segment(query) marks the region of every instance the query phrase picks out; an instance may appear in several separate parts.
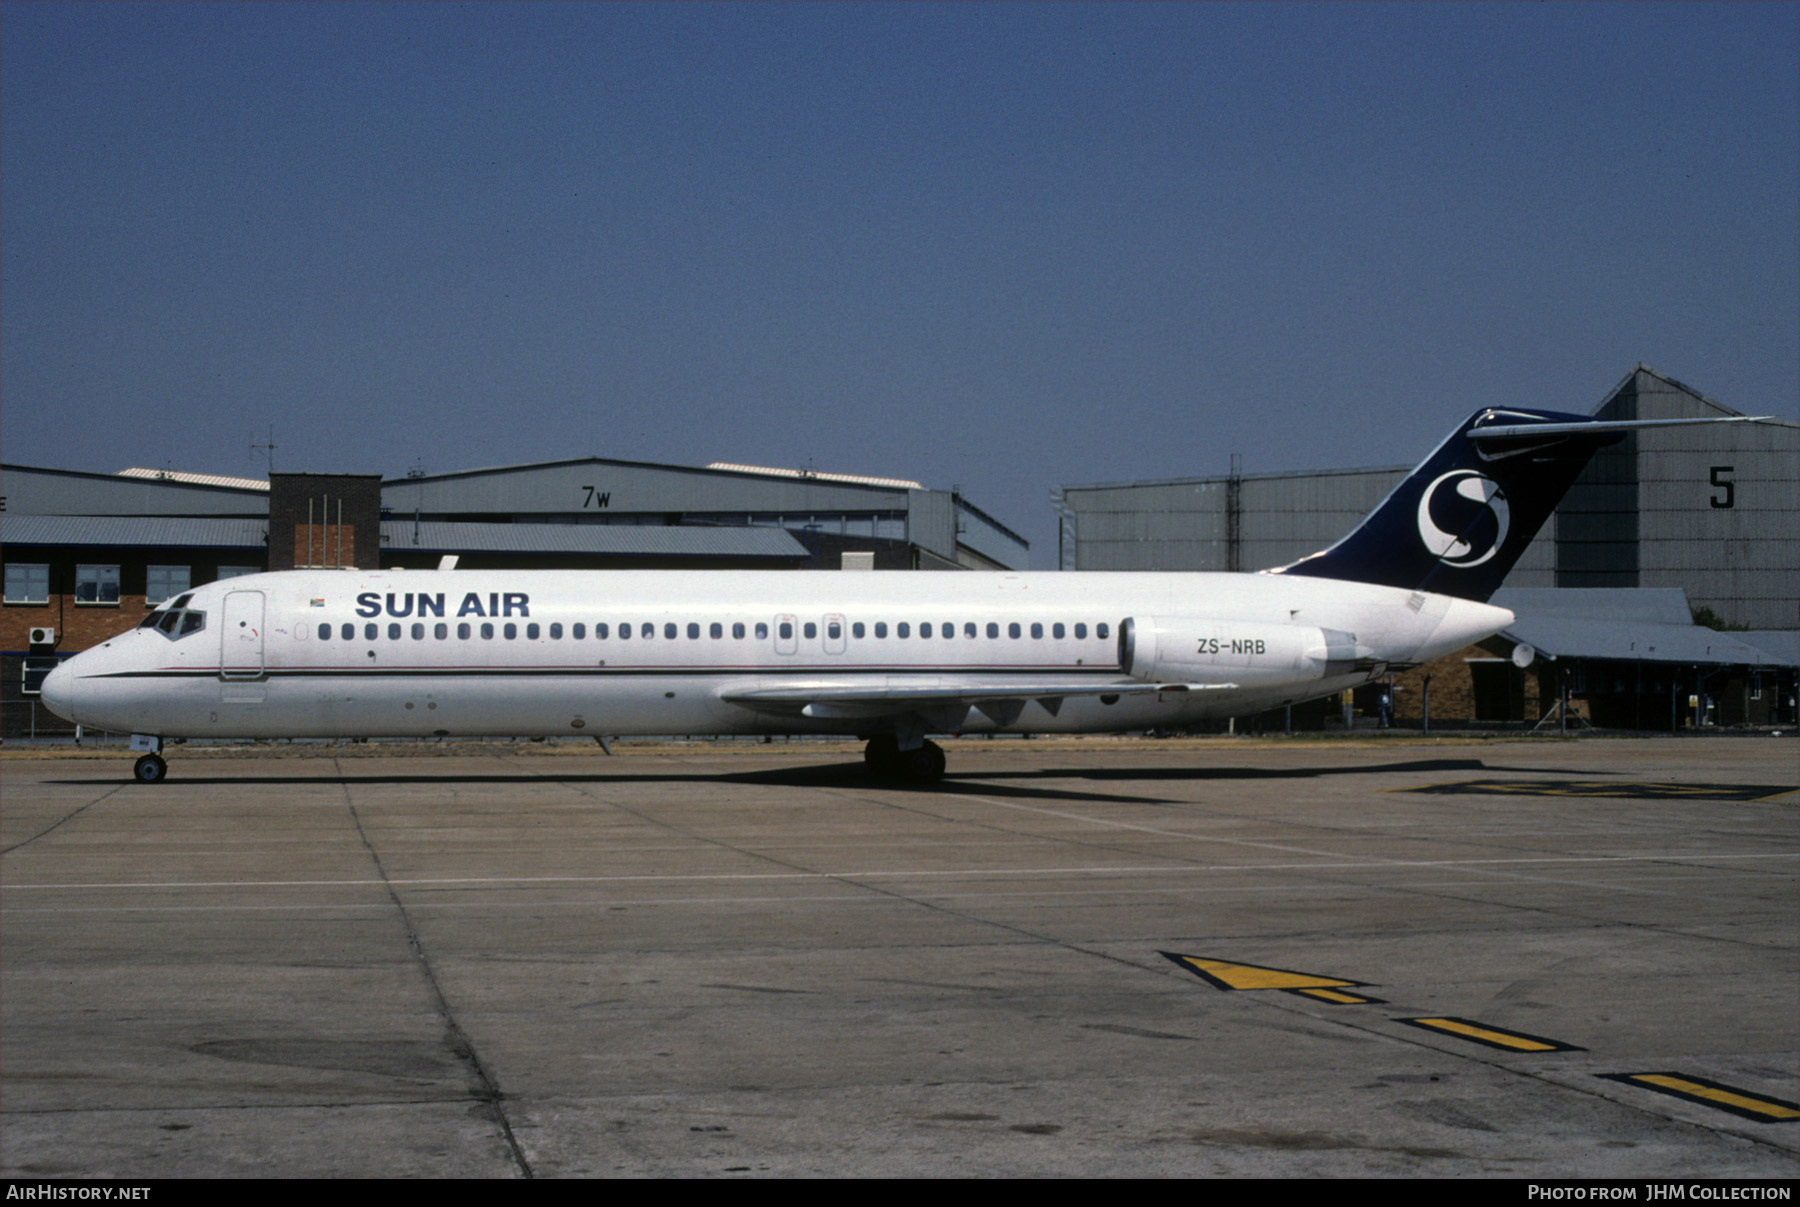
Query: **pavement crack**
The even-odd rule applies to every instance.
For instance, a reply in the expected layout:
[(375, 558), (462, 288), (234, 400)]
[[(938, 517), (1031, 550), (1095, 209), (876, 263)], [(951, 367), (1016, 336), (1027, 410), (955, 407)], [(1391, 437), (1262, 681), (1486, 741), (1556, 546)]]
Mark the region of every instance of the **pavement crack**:
[(512, 1159), (523, 1178), (532, 1179), (534, 1173), (518, 1141), (504, 1105), (505, 1095), (458, 1020), (443, 990), (409, 911), (393, 885), (378, 852), (370, 839), (350, 793), (347, 781), (342, 778), (342, 767), (337, 767), (345, 805), (363, 847), (374, 867), (384, 890), (403, 923), (407, 943), (416, 956), (416, 964), (432, 998), (434, 1008), (446, 1027), (446, 1046), (466, 1072), (471, 1083), (471, 1095), (482, 1105), (502, 1134)]
[(0, 849), (0, 857), (9, 854), (46, 836), (91, 808), (105, 801), (125, 787), (125, 784), (119, 784), (93, 800), (86, 803), (66, 814), (41, 831), (12, 845)]

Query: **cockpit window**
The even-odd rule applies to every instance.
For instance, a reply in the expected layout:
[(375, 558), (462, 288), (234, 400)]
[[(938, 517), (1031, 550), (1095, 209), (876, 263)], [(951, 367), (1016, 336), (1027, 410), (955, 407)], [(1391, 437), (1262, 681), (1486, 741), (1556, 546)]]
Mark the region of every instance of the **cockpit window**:
[(140, 623), (139, 628), (155, 628), (170, 640), (179, 640), (204, 628), (205, 622), (205, 612), (186, 608), (186, 604), (192, 599), (191, 595), (184, 595), (172, 603), (168, 608), (153, 612)]

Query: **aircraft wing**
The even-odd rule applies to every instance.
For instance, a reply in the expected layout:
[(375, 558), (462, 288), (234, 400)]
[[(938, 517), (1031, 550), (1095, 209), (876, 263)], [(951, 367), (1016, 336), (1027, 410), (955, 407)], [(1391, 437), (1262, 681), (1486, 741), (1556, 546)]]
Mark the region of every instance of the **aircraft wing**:
[(1010, 680), (987, 682), (966, 680), (936, 684), (902, 683), (882, 685), (822, 681), (748, 686), (723, 691), (722, 700), (774, 714), (822, 719), (856, 720), (924, 713), (939, 715), (948, 710), (959, 715), (974, 707), (1001, 725), (1013, 723), (1027, 702), (1035, 699), (1054, 717), (1066, 698), (1139, 695), (1168, 692), (1233, 690), (1238, 686), (1232, 683), (1147, 683), (1135, 680), (1119, 682)]

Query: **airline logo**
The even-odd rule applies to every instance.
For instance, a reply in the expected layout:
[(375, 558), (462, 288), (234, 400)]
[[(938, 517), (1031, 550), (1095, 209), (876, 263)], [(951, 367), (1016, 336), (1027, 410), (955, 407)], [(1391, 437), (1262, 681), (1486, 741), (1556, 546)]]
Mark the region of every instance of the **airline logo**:
[(1503, 544), (1509, 529), (1511, 511), (1499, 483), (1473, 470), (1459, 469), (1440, 475), (1422, 493), (1418, 513), (1418, 530), (1425, 547), (1444, 564), (1459, 568), (1473, 568), (1491, 559)]
[(485, 598), (477, 592), (466, 593), (460, 605), (446, 602), (445, 593), (386, 593), (385, 609), (382, 594), (375, 592), (363, 592), (356, 597), (356, 616), (371, 618), (383, 615), (396, 618), (417, 617), (445, 617), (447, 605), (456, 617), (530, 617), (530, 600), (528, 592), (489, 593)]

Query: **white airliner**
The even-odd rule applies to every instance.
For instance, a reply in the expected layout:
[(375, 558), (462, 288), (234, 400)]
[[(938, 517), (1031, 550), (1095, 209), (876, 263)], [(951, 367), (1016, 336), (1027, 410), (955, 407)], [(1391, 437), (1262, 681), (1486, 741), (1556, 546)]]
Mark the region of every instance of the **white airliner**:
[(993, 732), (1084, 733), (1176, 726), (1319, 698), (1455, 651), (1503, 629), (1514, 616), (1485, 602), (1595, 450), (1643, 421), (1605, 422), (1551, 412), (1489, 409), (1470, 417), (1354, 531), (1327, 551), (1266, 573), (955, 573), (303, 570), (239, 577), (196, 588), (162, 604), (136, 629), (65, 661), (42, 682), (42, 699), (55, 713), (84, 726), (133, 734), (137, 780), (163, 780), (165, 739), (682, 734), (854, 734), (868, 739), (864, 757), (877, 774), (929, 782), (944, 773), (944, 753), (926, 735)]

